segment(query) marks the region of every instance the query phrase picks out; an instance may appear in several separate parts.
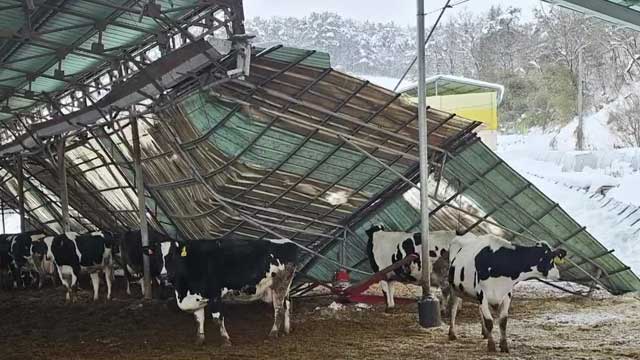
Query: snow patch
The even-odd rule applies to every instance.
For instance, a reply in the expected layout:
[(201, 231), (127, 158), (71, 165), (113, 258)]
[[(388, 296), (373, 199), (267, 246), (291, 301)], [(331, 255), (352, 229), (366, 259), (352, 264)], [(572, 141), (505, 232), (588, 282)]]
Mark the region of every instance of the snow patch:
[(324, 199), (333, 206), (345, 204), (347, 203), (349, 198), (349, 194), (347, 191), (341, 190), (340, 191), (330, 192), (328, 192)]

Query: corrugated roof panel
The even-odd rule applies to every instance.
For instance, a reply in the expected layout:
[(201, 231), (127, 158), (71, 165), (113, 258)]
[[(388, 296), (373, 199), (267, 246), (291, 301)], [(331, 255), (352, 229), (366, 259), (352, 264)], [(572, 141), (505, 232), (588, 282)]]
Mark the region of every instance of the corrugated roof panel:
[[(268, 53), (265, 57), (284, 62), (292, 62), (304, 55), (309, 50), (287, 47), (282, 47), (274, 51)], [(330, 58), (328, 53), (317, 51), (311, 56), (301, 62), (301, 65), (310, 66), (323, 69), (331, 68)]]

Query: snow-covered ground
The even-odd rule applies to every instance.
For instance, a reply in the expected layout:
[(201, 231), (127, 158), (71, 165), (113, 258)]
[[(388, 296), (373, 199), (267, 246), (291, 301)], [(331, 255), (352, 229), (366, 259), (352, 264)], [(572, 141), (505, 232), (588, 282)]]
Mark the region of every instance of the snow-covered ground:
[[(575, 125), (574, 121), (563, 128), (545, 132), (534, 130), (525, 135), (502, 135), (498, 137), (498, 152), (500, 156), (566, 211), (609, 249), (615, 249), (615, 255), (632, 268), (635, 273), (640, 275), (640, 220), (640, 209), (633, 213), (640, 205), (640, 174), (638, 165), (640, 161), (640, 149), (613, 149), (616, 140), (614, 135), (609, 132), (602, 113), (585, 118), (586, 137), (589, 150), (580, 152), (573, 150)], [(604, 186), (614, 186), (605, 196), (593, 194)]]

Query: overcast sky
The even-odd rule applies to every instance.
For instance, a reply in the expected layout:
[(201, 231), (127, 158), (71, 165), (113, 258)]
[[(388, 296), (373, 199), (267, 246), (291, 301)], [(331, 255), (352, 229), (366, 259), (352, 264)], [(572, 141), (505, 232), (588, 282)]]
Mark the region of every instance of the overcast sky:
[[(388, 0), (244, 0), (245, 15), (249, 18), (259, 16), (263, 17), (286, 16), (303, 17), (312, 12), (320, 12), (327, 11), (336, 12), (342, 16), (364, 21), (385, 22), (391, 21), (404, 25), (415, 24), (416, 18), (416, 0), (394, 0), (395, 6), (392, 10), (384, 7), (392, 2)], [(533, 8), (538, 7), (541, 1), (535, 0), (471, 0), (447, 11), (448, 16), (466, 10), (477, 13), (485, 12), (493, 5), (501, 5), (505, 7), (509, 5), (519, 7), (524, 10), (523, 18), (529, 17)], [(440, 8), (445, 4), (446, 0), (426, 0), (425, 5), (426, 12)], [(427, 23), (436, 19), (437, 13), (428, 16)], [(452, 0), (453, 4), (461, 0)]]

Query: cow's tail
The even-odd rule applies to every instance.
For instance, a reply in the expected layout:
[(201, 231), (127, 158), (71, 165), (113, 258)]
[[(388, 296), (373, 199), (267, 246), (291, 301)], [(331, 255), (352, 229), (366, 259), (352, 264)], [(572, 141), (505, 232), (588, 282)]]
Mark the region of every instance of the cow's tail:
[(375, 260), (373, 249), (373, 237), (376, 232), (380, 231), (384, 231), (384, 225), (372, 225), (369, 229), (365, 231), (368, 237), (366, 249), (367, 255), (369, 259), (370, 265), (374, 272), (379, 272), (379, 267)]

